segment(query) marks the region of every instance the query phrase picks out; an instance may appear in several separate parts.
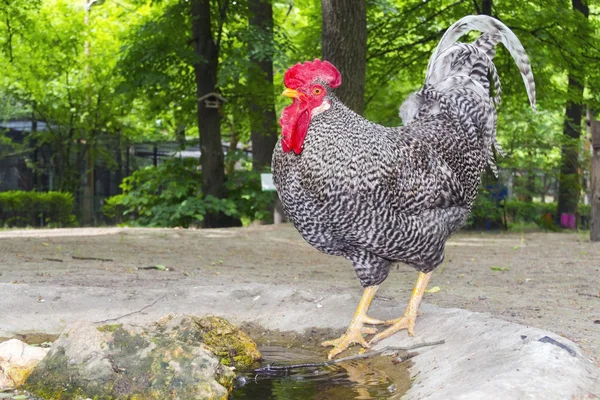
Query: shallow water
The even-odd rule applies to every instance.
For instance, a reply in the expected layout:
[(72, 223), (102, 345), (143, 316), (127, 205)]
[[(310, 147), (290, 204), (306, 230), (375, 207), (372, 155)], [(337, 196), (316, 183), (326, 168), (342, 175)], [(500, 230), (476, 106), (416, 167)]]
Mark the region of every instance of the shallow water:
[[(394, 356), (376, 356), (366, 359), (349, 361), (334, 365), (316, 368), (295, 369), (286, 375), (256, 375), (250, 372), (242, 373), (238, 376), (236, 388), (231, 393), (229, 400), (304, 400), (399, 399), (409, 388), (411, 383), (408, 369), (410, 361), (398, 362)], [(259, 348), (263, 356), (262, 366), (294, 364), (324, 361), (323, 353), (299, 348), (290, 348), (278, 346), (260, 346)], [(33, 400), (37, 399), (22, 391), (0, 391), (0, 400), (25, 399)]]
[[(256, 375), (249, 373), (242, 374), (238, 379), (238, 386), (230, 395), (230, 400), (308, 400), (312, 399), (323, 400), (371, 399), (398, 399), (410, 388), (410, 380), (407, 363), (393, 363), (393, 357), (383, 356), (371, 359), (355, 360), (335, 365), (317, 368), (307, 368), (294, 370), (286, 376), (278, 376)], [(263, 367), (272, 363), (280, 365), (322, 361), (321, 356), (307, 350), (272, 346), (259, 348), (264, 358)]]

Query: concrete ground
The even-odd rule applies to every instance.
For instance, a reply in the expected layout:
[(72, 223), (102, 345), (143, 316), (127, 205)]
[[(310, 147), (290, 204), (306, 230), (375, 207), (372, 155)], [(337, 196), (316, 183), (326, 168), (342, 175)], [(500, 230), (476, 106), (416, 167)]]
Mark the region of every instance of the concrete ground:
[[(348, 324), (362, 291), (349, 263), (344, 259), (323, 255), (306, 244), (290, 225), (215, 230), (141, 229), (118, 228), (8, 231), (0, 231), (0, 337), (12, 337), (25, 333), (59, 333), (67, 324), (82, 319), (97, 321), (112, 319), (127, 322), (151, 321), (167, 313), (220, 314), (239, 322), (255, 322), (267, 329), (303, 332), (311, 328), (343, 329)], [(589, 398), (600, 394), (598, 368), (600, 360), (600, 245), (587, 241), (583, 235), (561, 233), (499, 234), (459, 233), (448, 242), (446, 262), (435, 271), (429, 287), (440, 289), (426, 295), (422, 315), (417, 321), (415, 338), (410, 338), (402, 331), (380, 345), (401, 345), (444, 339), (445, 345), (419, 350), (411, 371), (416, 380), (407, 398), (542, 398), (546, 399)], [(401, 315), (416, 276), (415, 271), (401, 264), (382, 285), (371, 309), (372, 317), (391, 318)], [(158, 264), (168, 270), (144, 269)]]

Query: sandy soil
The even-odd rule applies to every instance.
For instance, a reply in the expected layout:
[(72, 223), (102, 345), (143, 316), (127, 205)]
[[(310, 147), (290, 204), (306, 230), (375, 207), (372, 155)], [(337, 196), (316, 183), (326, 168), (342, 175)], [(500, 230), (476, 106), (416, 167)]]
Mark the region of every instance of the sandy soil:
[[(107, 288), (118, 289), (128, 300), (143, 296), (145, 292), (161, 287), (183, 290), (212, 285), (248, 285), (257, 283), (324, 290), (333, 293), (350, 293), (359, 296), (362, 291), (350, 264), (344, 259), (325, 255), (315, 250), (303, 241), (291, 225), (281, 225), (219, 230), (146, 229), (103, 228), (91, 229), (0, 231), (0, 283), (25, 284), (35, 287), (48, 286), (87, 290)], [(553, 331), (576, 342), (596, 365), (600, 365), (600, 243), (590, 243), (585, 235), (574, 233), (463, 233), (456, 234), (448, 243), (446, 261), (434, 272), (430, 288), (437, 286), (441, 290), (426, 295), (425, 302), (443, 307), (455, 307), (490, 314), (501, 319)], [(400, 316), (416, 278), (416, 272), (407, 266), (399, 265), (382, 286), (373, 305), (375, 317), (378, 302), (397, 301)], [(138, 269), (162, 264), (171, 271)], [(90, 304), (99, 300), (91, 295)], [(40, 302), (54, 300), (39, 298)]]

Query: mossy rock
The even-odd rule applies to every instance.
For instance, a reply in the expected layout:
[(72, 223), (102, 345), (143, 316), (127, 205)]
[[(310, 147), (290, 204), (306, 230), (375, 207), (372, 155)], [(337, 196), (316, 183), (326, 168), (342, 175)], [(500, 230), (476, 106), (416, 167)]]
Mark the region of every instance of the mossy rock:
[(97, 327), (97, 330), (101, 332), (109, 332), (113, 333), (117, 330), (121, 328), (122, 328), (123, 324), (108, 324), (106, 325), (102, 325)]
[(256, 345), (249, 336), (225, 319), (221, 317), (211, 315), (200, 317), (185, 315), (163, 317), (156, 324), (157, 330), (172, 338), (188, 344), (197, 345), (202, 344), (220, 359), (221, 363), (228, 366), (233, 366), (237, 369), (247, 369), (255, 365), (262, 357)]
[(175, 337), (156, 330), (154, 326), (149, 329), (124, 324), (100, 326), (85, 322), (79, 322), (68, 327), (26, 381), (24, 388), (41, 399), (134, 399), (227, 399), (236, 375), (202, 344), (182, 341)]

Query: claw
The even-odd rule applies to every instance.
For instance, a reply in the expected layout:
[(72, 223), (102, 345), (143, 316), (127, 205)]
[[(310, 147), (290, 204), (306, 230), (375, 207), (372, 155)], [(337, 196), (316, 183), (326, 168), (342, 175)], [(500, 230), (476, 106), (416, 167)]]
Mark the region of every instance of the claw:
[(372, 327), (363, 327), (361, 331), (362, 331), (362, 333), (370, 335), (373, 334), (375, 334), (379, 331), (376, 328)]
[(335, 347), (329, 352), (328, 357), (330, 360), (353, 344), (359, 344), (364, 348), (370, 348), (369, 343), (364, 339), (363, 334), (373, 334), (377, 333), (377, 328), (369, 327), (362, 326), (362, 321), (354, 321), (354, 323), (349, 326), (346, 332), (341, 337), (334, 339), (325, 341), (320, 344), (324, 347), (333, 346)]
[(416, 319), (419, 314), (418, 309), (426, 287), (431, 275), (431, 272), (425, 274), (420, 271), (419, 276), (412, 293), (411, 298), (408, 304), (403, 317), (397, 319), (385, 321), (385, 325), (391, 325), (390, 327), (372, 337), (368, 344), (372, 345), (375, 344), (401, 330), (406, 329), (410, 336), (414, 336), (414, 330)]
[(375, 319), (366, 315), (369, 306), (374, 296), (378, 286), (372, 286), (366, 288), (354, 316), (345, 333), (339, 338), (323, 342), (321, 346), (335, 346), (329, 353), (328, 358), (331, 359), (346, 349), (353, 344), (359, 344), (365, 348), (371, 347), (364, 338), (362, 334), (373, 334), (377, 333), (377, 329), (373, 327), (365, 327), (364, 324), (370, 324), (374, 325), (383, 324), (387, 321)]
[(369, 342), (370, 345), (373, 345), (403, 329), (407, 329), (409, 335), (414, 337), (414, 329), (416, 320), (416, 316), (407, 315), (395, 320), (386, 321), (386, 325), (387, 324), (391, 323), (391, 326), (385, 330), (375, 335)]
[(334, 359), (333, 358), (345, 350), (350, 346), (355, 343), (360, 345), (365, 348), (369, 348), (369, 345), (362, 335), (363, 333), (363, 329), (357, 327), (353, 328), (349, 327), (348, 331), (340, 337), (336, 339), (325, 341), (321, 345), (325, 347), (330, 346), (334, 346), (334, 348), (329, 352), (328, 357), (329, 360)]
[(382, 320), (381, 320), (369, 317), (370, 316), (364, 315), (362, 318), (362, 322), (368, 324), (375, 325), (384, 324), (387, 322)]
[[(402, 317), (394, 319), (383, 321), (383, 324), (388, 325), (393, 325), (400, 322), (401, 321), (406, 318), (407, 318), (406, 316), (402, 316)], [(423, 315), (424, 314), (420, 311), (417, 311), (416, 316), (419, 317)]]

